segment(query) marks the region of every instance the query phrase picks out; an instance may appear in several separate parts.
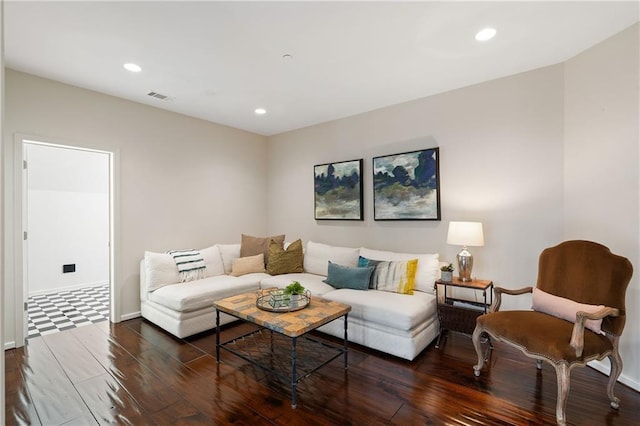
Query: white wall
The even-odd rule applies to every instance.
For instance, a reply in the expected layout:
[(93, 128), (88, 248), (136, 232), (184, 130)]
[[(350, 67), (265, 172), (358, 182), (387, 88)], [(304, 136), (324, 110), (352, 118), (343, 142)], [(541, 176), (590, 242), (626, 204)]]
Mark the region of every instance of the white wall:
[(20, 281), (15, 279), (17, 272), (13, 230), (18, 222), (14, 216), (14, 138), (17, 132), (68, 145), (115, 152), (116, 232), (114, 244), (116, 248), (115, 298), (119, 300), (120, 310), (116, 316), (126, 318), (139, 312), (139, 262), (145, 250), (162, 251), (175, 248), (204, 247), (219, 242), (239, 242), (241, 232), (261, 235), (266, 232), (266, 219), (263, 207), (266, 203), (266, 137), (169, 112), (7, 69), (5, 99), (6, 111), (3, 131), (5, 226), (4, 244), (6, 248), (4, 277), (7, 283), (4, 295), (5, 342), (15, 342), (15, 302)]
[[(269, 232), (285, 232), (288, 236), (347, 246), (361, 246), (411, 252), (439, 252), (444, 260), (453, 261), (461, 248), (445, 244), (448, 222), (452, 220), (476, 220), (484, 223), (485, 246), (471, 249), (475, 259), (473, 274), (480, 278), (492, 279), (496, 285), (512, 288), (535, 284), (538, 254), (544, 248), (562, 239), (563, 189), (562, 65), (558, 65), (386, 108), (368, 113), (275, 136), (269, 138)], [(371, 157), (440, 146), (440, 164), (442, 221), (373, 221)], [(315, 221), (313, 214), (313, 164), (364, 158), (364, 192), (365, 218), (363, 222)], [(524, 297), (520, 303), (527, 308), (530, 304)]]
[[(564, 63), (339, 120), (269, 137), (269, 231), (338, 245), (359, 246), (413, 252), (439, 252), (444, 260), (453, 261), (459, 248), (446, 245), (447, 224), (451, 220), (478, 220), (484, 223), (485, 247), (472, 249), (475, 258), (474, 275), (511, 289), (536, 283), (538, 256), (543, 249), (567, 239), (580, 238), (602, 242), (640, 268), (638, 145), (638, 25)], [(371, 160), (374, 156), (440, 146), (442, 222), (373, 222)], [(313, 220), (313, 164), (365, 158), (364, 178), (365, 222), (317, 221)], [(640, 390), (638, 272), (628, 291), (627, 327), (620, 344), (625, 367), (621, 380)], [(530, 309), (530, 297), (506, 298), (503, 307)]]
[[(0, 135), (4, 134), (4, 55), (4, 36), (3, 27), (4, 19), (3, 14), (4, 2), (0, 0)], [(5, 390), (4, 355), (0, 359), (0, 382), (2, 385), (0, 388), (0, 407), (5, 407)], [(4, 321), (5, 309), (4, 304), (0, 302), (0, 343), (5, 343), (5, 319)], [(0, 241), (4, 242), (4, 212), (0, 208)], [(6, 301), (5, 284), (5, 279), (4, 274), (0, 273), (0, 293)], [(4, 244), (0, 244), (0, 270), (4, 271), (5, 267), (4, 260), (4, 253), (5, 251)], [(2, 188), (4, 170), (4, 166), (0, 160), (0, 188)], [(0, 424), (5, 424), (5, 410), (0, 410)]]
[[(27, 171), (27, 206), (28, 253), (27, 258), (29, 296), (109, 283), (109, 155), (105, 153), (26, 143)], [(63, 273), (63, 264), (76, 264), (76, 271), (72, 273)]]
[(590, 239), (606, 245), (615, 253), (629, 258), (634, 266), (635, 273), (627, 291), (627, 322), (620, 344), (624, 367), (623, 374), (633, 388), (640, 389), (640, 177), (639, 173), (640, 163), (640, 88), (639, 49), (640, 25), (636, 25), (567, 61), (565, 65), (565, 190), (564, 238), (569, 239)]

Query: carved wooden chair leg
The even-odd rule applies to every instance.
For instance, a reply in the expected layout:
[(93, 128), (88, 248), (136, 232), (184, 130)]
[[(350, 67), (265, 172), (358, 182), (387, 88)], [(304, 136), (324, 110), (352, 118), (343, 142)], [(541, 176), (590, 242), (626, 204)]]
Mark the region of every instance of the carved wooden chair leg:
[(566, 426), (566, 418), (565, 411), (570, 385), (570, 370), (568, 364), (563, 362), (555, 365), (557, 380), (557, 386), (558, 390), (556, 406), (556, 417), (557, 425), (562, 426)]
[(610, 404), (613, 409), (618, 409), (620, 400), (614, 394), (614, 387), (621, 373), (623, 365), (622, 360), (617, 350), (613, 350), (615, 351), (608, 357), (610, 361), (611, 368), (609, 380), (607, 387), (607, 393), (610, 400)]
[(482, 350), (481, 341), (481, 336), (483, 332), (483, 328), (477, 325), (472, 336), (472, 341), (477, 354), (478, 360), (478, 364), (473, 367), (474, 373), (476, 377), (480, 376), (480, 373), (483, 367), (485, 360), (485, 355)]
[(536, 359), (536, 366), (538, 370), (542, 370), (543, 366), (543, 360), (538, 359), (537, 361)]

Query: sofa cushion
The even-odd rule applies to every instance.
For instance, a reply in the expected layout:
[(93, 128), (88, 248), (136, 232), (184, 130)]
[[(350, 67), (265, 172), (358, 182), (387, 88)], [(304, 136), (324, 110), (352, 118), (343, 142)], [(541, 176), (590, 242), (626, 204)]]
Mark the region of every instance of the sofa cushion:
[(154, 302), (162, 305), (177, 311), (184, 312), (199, 309), (210, 306), (213, 310), (213, 301), (228, 297), (244, 292), (257, 291), (259, 287), (259, 283), (261, 279), (267, 276), (266, 274), (250, 274), (239, 277), (234, 277), (226, 275), (222, 275), (184, 283), (168, 285), (158, 289), (149, 295), (149, 299)]
[(225, 273), (223, 263), (222, 257), (219, 249), (215, 244), (214, 246), (208, 247), (199, 251), (206, 264), (206, 268), (204, 274), (205, 277), (209, 277), (213, 276), (222, 275)]
[(415, 280), (415, 289), (425, 292), (434, 293), (434, 284), (439, 276), (439, 253), (429, 254), (421, 254), (401, 253), (386, 251), (376, 250), (360, 247), (360, 256), (370, 259), (385, 261), (400, 261), (405, 260), (418, 259), (418, 263)]
[(260, 288), (264, 289), (271, 288), (283, 288), (295, 281), (299, 282), (308, 290), (315, 296), (323, 296), (325, 293), (336, 290), (332, 287), (322, 281), (327, 277), (319, 275), (307, 273), (292, 273), (290, 274), (286, 274), (267, 277), (261, 280), (260, 284)]
[(267, 265), (267, 274), (276, 275), (290, 273), (300, 273), (304, 271), (303, 266), (303, 250), (302, 241), (299, 239), (288, 245), (286, 249), (285, 249), (279, 244), (272, 239), (269, 245), (269, 259)]
[(348, 288), (356, 290), (367, 290), (369, 287), (371, 275), (375, 267), (353, 267), (340, 265), (329, 261), (327, 278), (323, 281), (335, 288)]
[(352, 310), (349, 314), (349, 318), (358, 318), (364, 321), (401, 330), (409, 330), (426, 321), (431, 316), (436, 315), (436, 310), (435, 296), (427, 293), (417, 292), (413, 295), (407, 295), (376, 290), (362, 291), (347, 289), (338, 289), (331, 292), (325, 293), (322, 297), (326, 299), (341, 302), (352, 306)]
[(258, 237), (242, 234), (241, 237), (241, 242), (240, 257), (244, 257), (253, 256), (259, 254), (264, 254), (264, 262), (265, 266), (268, 264), (269, 256), (268, 250), (270, 241), (273, 240), (282, 247), (284, 243), (285, 235), (280, 235), (269, 237)]
[[(181, 282), (180, 276), (175, 261), (172, 256), (166, 253), (159, 253), (146, 251), (144, 259), (145, 269), (146, 285), (147, 291), (153, 291), (166, 285), (173, 284)], [(220, 252), (216, 246), (198, 250), (205, 262), (206, 267), (204, 271), (204, 277), (216, 276), (224, 274), (224, 269)]]
[(231, 273), (233, 260), (240, 257), (240, 250), (241, 246), (238, 242), (238, 244), (216, 244), (220, 252), (223, 263), (224, 273), (228, 275)]
[(241, 257), (233, 260), (232, 265), (232, 270), (230, 275), (238, 277), (244, 275), (251, 273), (262, 273), (266, 272), (264, 265), (264, 255), (261, 253), (253, 256)]
[(321, 243), (316, 243), (312, 241), (307, 241), (306, 250), (304, 256), (304, 271), (312, 274), (328, 276), (328, 261), (345, 266), (349, 266), (356, 267), (360, 250), (356, 248), (333, 246)]

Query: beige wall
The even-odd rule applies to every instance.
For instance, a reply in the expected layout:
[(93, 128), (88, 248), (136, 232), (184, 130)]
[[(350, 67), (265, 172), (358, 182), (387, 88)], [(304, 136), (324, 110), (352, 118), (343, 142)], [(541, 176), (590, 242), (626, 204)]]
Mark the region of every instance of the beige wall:
[[(486, 246), (470, 249), (475, 256), (474, 276), (491, 279), (498, 285), (509, 287), (529, 285), (535, 282), (538, 255), (541, 249), (562, 239), (563, 158), (562, 95), (563, 70), (559, 65), (489, 82), (344, 119), (275, 136), (269, 138), (269, 232), (284, 232), (290, 237), (336, 244), (413, 252), (438, 252), (444, 260), (453, 261), (460, 247), (446, 245), (448, 222), (452, 220), (476, 220), (484, 223)], [(372, 157), (438, 146), (440, 150), (440, 165), (442, 221), (373, 221)], [(364, 192), (365, 218), (364, 222), (315, 221), (313, 214), (313, 164), (364, 158)], [(522, 300), (523, 308), (531, 303)]]
[[(269, 137), (269, 231), (334, 244), (416, 252), (439, 252), (444, 260), (453, 261), (459, 248), (445, 244), (449, 220), (479, 220), (485, 225), (485, 247), (471, 249), (476, 261), (474, 276), (492, 279), (496, 285), (512, 288), (535, 284), (539, 251), (569, 238), (593, 239), (611, 247), (613, 251), (628, 257), (640, 269), (638, 114), (638, 25), (567, 62), (466, 88), (279, 135)], [(373, 221), (371, 157), (436, 146), (440, 147), (442, 222), (379, 222)], [(364, 158), (365, 221), (361, 222), (321, 221), (313, 220), (313, 164)], [(627, 327), (621, 341), (621, 352), (625, 365), (622, 381), (640, 390), (639, 332), (640, 320), (637, 310), (630, 309)], [(505, 308), (530, 308), (530, 298), (506, 299)], [(629, 306), (639, 306), (637, 276), (628, 293)], [(595, 367), (606, 370), (606, 363)]]
[[(14, 230), (16, 226), (14, 214), (14, 134), (22, 133), (66, 144), (115, 152), (118, 181), (116, 199), (117, 215), (116, 244), (117, 248), (115, 290), (120, 302), (120, 315), (127, 317), (139, 311), (138, 263), (146, 250), (163, 251), (174, 248), (200, 248), (219, 242), (239, 242), (241, 232), (263, 235), (266, 230), (266, 218), (263, 210), (255, 207), (266, 205), (266, 137), (169, 112), (6, 69), (4, 145), (5, 161), (5, 229)], [(14, 282), (14, 249), (6, 252), (5, 280), (7, 284), (3, 300), (5, 311), (5, 342), (12, 342), (15, 338), (14, 308), (17, 290), (22, 291), (18, 282)], [(14, 233), (8, 231), (5, 237), (6, 247), (14, 247)]]
[(565, 200), (564, 235), (566, 239), (583, 238), (600, 242), (608, 246), (613, 252), (629, 258), (636, 269), (627, 292), (627, 324), (621, 340), (621, 354), (624, 364), (623, 374), (636, 389), (640, 388), (640, 256), (640, 159), (640, 106), (640, 84), (639, 53), (640, 25), (636, 25), (567, 61), (565, 65), (565, 162), (564, 166), (565, 186), (564, 194)]

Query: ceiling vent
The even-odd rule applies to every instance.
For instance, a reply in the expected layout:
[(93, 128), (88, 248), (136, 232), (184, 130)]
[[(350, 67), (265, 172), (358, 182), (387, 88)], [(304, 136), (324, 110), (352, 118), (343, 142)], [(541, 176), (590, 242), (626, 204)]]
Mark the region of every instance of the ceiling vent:
[(153, 92), (149, 92), (147, 95), (161, 100), (165, 100), (169, 98), (167, 95), (165, 95), (155, 92), (151, 91)]

